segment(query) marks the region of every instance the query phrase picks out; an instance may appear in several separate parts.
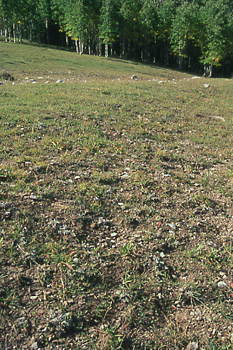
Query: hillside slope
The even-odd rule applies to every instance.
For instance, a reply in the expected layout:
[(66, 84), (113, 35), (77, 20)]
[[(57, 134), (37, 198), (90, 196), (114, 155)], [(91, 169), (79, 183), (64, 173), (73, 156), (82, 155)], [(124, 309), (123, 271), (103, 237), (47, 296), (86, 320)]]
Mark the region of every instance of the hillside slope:
[(1, 270), (0, 305), (0, 338), (3, 349), (196, 349), (231, 349), (233, 340), (232, 317), (233, 282), (232, 277), (232, 109), (233, 84), (231, 80), (221, 79), (208, 80), (174, 71), (125, 61), (92, 57), (35, 46), (0, 43), (1, 64), (0, 71), (0, 153), (0, 262)]

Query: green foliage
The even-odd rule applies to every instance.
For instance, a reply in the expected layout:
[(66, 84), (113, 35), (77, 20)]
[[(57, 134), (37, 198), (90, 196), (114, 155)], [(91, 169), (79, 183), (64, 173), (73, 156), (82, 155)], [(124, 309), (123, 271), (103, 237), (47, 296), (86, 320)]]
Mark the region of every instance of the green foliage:
[(205, 27), (201, 42), (201, 48), (202, 54), (201, 61), (205, 64), (212, 64), (218, 66), (229, 53), (229, 49), (232, 50), (232, 24), (233, 16), (230, 1), (218, 0), (219, 1), (207, 0), (204, 7), (200, 7), (200, 15), (202, 22)]
[(19, 41), (26, 39), (49, 43), (49, 26), (55, 22), (60, 28), (61, 37), (66, 38), (70, 37), (70, 42), (75, 41), (76, 50), (80, 52), (97, 53), (101, 56), (102, 50), (101, 45), (105, 43), (105, 55), (108, 56), (108, 46), (115, 46), (117, 54), (121, 56), (152, 61), (159, 60), (166, 64), (171, 60), (178, 60), (181, 69), (184, 62), (188, 68), (195, 68), (199, 65), (221, 66), (233, 64), (233, 16), (231, 0), (209, 0), (197, 1), (165, 0), (161, 1), (157, 0), (79, 0), (75, 1), (69, 0), (0, 0), (0, 28), (5, 36), (5, 41), (18, 37)]
[(102, 41), (106, 44), (110, 44), (113, 43), (116, 39), (119, 32), (119, 27), (118, 29), (119, 24), (118, 17), (119, 10), (119, 6), (117, 6), (117, 1), (115, 0), (104, 0), (102, 4), (101, 10), (100, 21), (99, 29), (100, 33), (99, 32), (100, 38), (104, 40)]

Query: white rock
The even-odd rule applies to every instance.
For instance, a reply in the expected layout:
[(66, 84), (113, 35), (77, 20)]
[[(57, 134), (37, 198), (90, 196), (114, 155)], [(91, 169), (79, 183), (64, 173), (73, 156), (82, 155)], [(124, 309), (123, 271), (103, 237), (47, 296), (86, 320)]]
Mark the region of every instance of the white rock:
[(204, 84), (205, 89), (206, 88), (209, 88), (210, 86), (210, 84)]
[(225, 121), (225, 119), (223, 117), (219, 116), (214, 116), (211, 118), (218, 120)]
[(168, 226), (174, 230), (176, 230), (176, 225), (173, 223), (170, 224), (169, 222)]
[(111, 237), (114, 237), (118, 235), (116, 234), (118, 233), (114, 232), (112, 234), (111, 232)]
[(194, 342), (190, 342), (186, 348), (186, 350), (198, 350), (198, 347), (199, 349), (198, 343)]
[(228, 285), (223, 281), (219, 281), (218, 284), (218, 288), (221, 289), (227, 289), (228, 287)]
[(38, 345), (37, 342), (34, 342), (31, 347), (32, 349), (37, 350), (38, 349)]
[(131, 177), (127, 174), (125, 174), (121, 176), (123, 177), (121, 178), (126, 179)]

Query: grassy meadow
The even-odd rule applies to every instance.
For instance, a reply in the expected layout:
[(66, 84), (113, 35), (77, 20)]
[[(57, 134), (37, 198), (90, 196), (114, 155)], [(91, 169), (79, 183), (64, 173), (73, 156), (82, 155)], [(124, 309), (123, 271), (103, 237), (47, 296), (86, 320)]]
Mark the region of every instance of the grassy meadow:
[(232, 233), (233, 220), (232, 201), (233, 162), (232, 155), (233, 79), (207, 79), (169, 69), (117, 59), (80, 55), (71, 52), (43, 47), (0, 42), (0, 164), (0, 337), (1, 349), (69, 349), (96, 350), (125, 349), (129, 350), (172, 349), (228, 350), (233, 348), (233, 288), (232, 265), (233, 260)]

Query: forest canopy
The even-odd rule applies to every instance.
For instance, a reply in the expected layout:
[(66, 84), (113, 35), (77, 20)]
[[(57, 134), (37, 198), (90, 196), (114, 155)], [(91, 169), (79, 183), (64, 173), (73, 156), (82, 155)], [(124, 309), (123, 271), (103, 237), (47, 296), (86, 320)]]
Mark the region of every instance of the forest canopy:
[(231, 75), (233, 64), (233, 0), (98, 0), (0, 0), (0, 35), (6, 41), (22, 42), (24, 40), (34, 41), (42, 43), (60, 45), (75, 49), (79, 54), (83, 53), (110, 56), (116, 56), (128, 59), (140, 60), (144, 62), (160, 64), (186, 70), (199, 71), (204, 70), (205, 76), (211, 76), (213, 67), (217, 67), (222, 74)]

